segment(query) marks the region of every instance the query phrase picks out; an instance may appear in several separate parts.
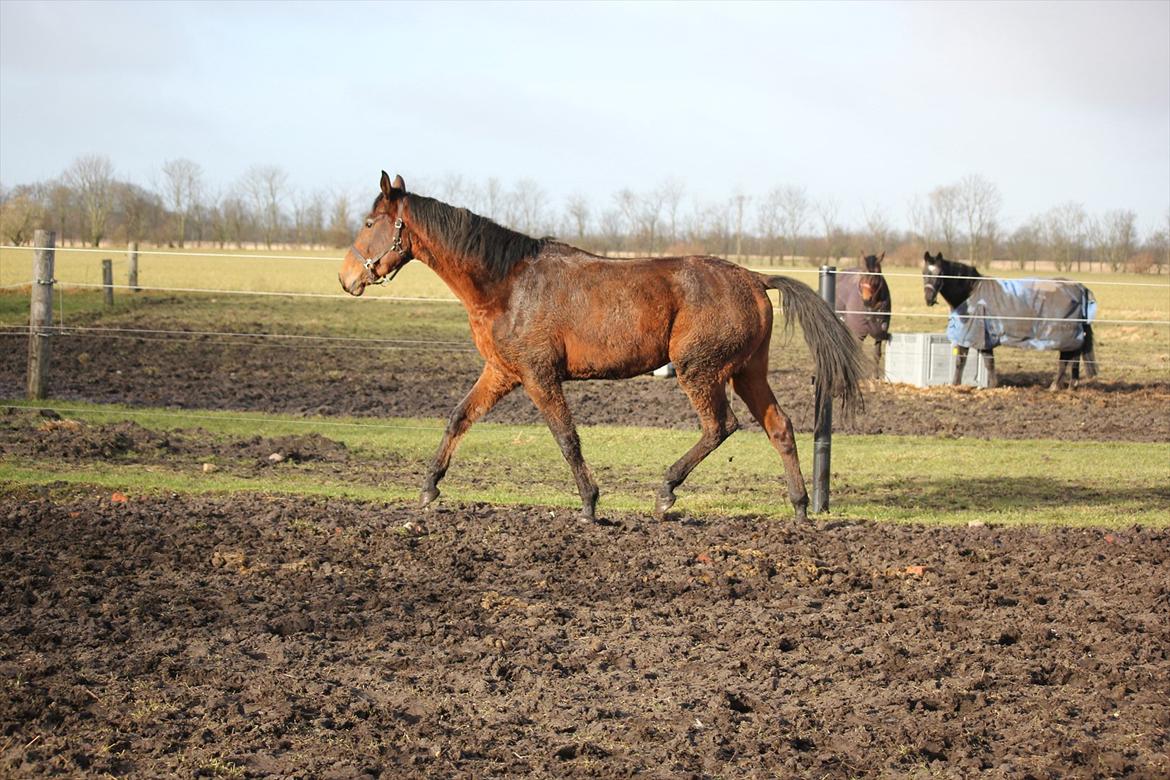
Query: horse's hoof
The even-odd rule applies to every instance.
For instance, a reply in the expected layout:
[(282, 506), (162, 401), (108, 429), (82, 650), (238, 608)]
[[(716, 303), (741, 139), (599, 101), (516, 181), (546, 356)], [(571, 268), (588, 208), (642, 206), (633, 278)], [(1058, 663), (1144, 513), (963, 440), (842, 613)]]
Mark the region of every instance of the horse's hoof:
[(661, 493), (655, 505), (654, 515), (657, 519), (662, 520), (666, 514), (674, 505), (676, 498), (672, 491), (668, 493)]
[(439, 497), (440, 491), (435, 487), (429, 487), (423, 489), (420, 495), (419, 502), (420, 508), (424, 508), (430, 504)]

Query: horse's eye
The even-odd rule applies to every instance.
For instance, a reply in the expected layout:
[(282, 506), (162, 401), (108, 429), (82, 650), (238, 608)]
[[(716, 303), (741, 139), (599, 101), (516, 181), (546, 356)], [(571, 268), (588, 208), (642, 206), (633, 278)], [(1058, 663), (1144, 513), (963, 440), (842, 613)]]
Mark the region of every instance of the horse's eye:
[(373, 224), (373, 220), (371, 219), (367, 219), (365, 223), (366, 228), (371, 228)]

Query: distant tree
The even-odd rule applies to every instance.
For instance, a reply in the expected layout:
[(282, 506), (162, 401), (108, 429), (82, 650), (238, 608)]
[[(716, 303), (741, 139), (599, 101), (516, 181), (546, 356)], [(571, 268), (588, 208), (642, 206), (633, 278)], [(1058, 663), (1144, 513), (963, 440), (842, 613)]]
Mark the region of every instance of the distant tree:
[(122, 228), (127, 242), (140, 241), (149, 234), (152, 229), (157, 227), (163, 212), (162, 204), (154, 194), (134, 184), (126, 182), (118, 182), (115, 186), (119, 211), (122, 219)]
[(821, 236), (824, 242), (824, 258), (827, 264), (836, 264), (845, 253), (843, 232), (838, 220), (839, 204), (833, 198), (827, 198), (815, 204), (821, 231)]
[(85, 240), (96, 248), (105, 236), (109, 216), (115, 205), (116, 196), (112, 163), (107, 156), (100, 155), (77, 157), (65, 172), (64, 181), (75, 193), (81, 205), (84, 218)]
[(566, 212), (571, 226), (575, 233), (577, 242), (583, 244), (585, 239), (590, 217), (590, 210), (588, 202), (584, 195), (576, 193), (569, 197), (566, 203)]
[(501, 182), (496, 177), (490, 177), (484, 186), (482, 194), (483, 215), (497, 222), (504, 221), (507, 198), (505, 191)]
[(19, 246), (32, 241), (35, 230), (42, 225), (45, 214), (44, 207), (40, 200), (30, 188), (22, 188), (23, 190), (0, 192), (0, 235), (6, 243)]
[(1042, 251), (1044, 236), (1044, 226), (1039, 218), (1033, 217), (1031, 220), (1017, 228), (1007, 240), (1007, 250), (1012, 261), (1019, 269), (1025, 270), (1030, 262), (1034, 271)]
[(963, 178), (956, 187), (959, 212), (965, 223), (969, 263), (978, 264), (981, 250), (990, 256), (989, 240), (995, 232), (995, 227), (1002, 199), (996, 185), (979, 175), (972, 174)]
[(1137, 238), (1136, 215), (1132, 210), (1117, 209), (1106, 213), (1104, 217), (1105, 247), (1105, 259), (1112, 271), (1116, 272), (1122, 270), (1129, 259), (1136, 250)]
[(196, 163), (184, 157), (164, 162), (161, 169), (162, 173), (161, 192), (165, 203), (172, 213), (176, 222), (176, 242), (178, 247), (183, 247), (186, 237), (187, 221), (197, 206), (201, 198), (202, 182), (202, 168)]
[(865, 222), (867, 246), (861, 248), (863, 254), (880, 254), (886, 252), (889, 247), (893, 233), (893, 228), (884, 210), (880, 204), (875, 204), (871, 207), (863, 206), (863, 210)]
[(295, 201), (293, 215), (293, 222), (295, 237), (295, 243), (299, 245), (307, 245), (311, 248), (319, 244), (323, 239), (325, 215), (325, 205), (324, 196), (319, 190), (312, 193), (299, 195)]
[(524, 178), (517, 182), (511, 193), (511, 224), (517, 231), (530, 235), (536, 235), (542, 232), (546, 226), (546, 210), (547, 195), (534, 179)]
[(955, 259), (955, 249), (959, 237), (960, 199), (958, 188), (954, 186), (945, 186), (936, 188), (929, 195), (931, 220), (941, 239), (948, 258)]
[(348, 195), (339, 191), (334, 196), (333, 203), (330, 210), (329, 233), (331, 243), (338, 247), (347, 245), (353, 240), (354, 228), (351, 212), (351, 203)]
[(1070, 201), (1053, 208), (1046, 213), (1043, 219), (1046, 248), (1059, 271), (1067, 271), (1072, 269), (1074, 262), (1079, 262), (1084, 241), (1085, 225), (1087, 217), (1083, 207), (1078, 203)]
[[(763, 243), (764, 253), (768, 256), (769, 262), (773, 260), (776, 253), (776, 243), (781, 230), (781, 206), (783, 198), (783, 189), (779, 187), (774, 187), (761, 199), (757, 207), (757, 226)], [(782, 259), (783, 249), (781, 245), (779, 253)]]
[(283, 225), (283, 205), (288, 174), (278, 166), (266, 165), (258, 165), (250, 168), (241, 180), (241, 188), (250, 202), (259, 224), (265, 245), (270, 250), (279, 236)]
[(780, 195), (780, 228), (787, 254), (795, 257), (797, 253), (797, 243), (805, 228), (808, 221), (811, 205), (804, 187), (789, 186), (782, 189)]
[(685, 186), (682, 181), (675, 178), (668, 178), (661, 183), (659, 189), (668, 227), (668, 242), (672, 244), (677, 242), (679, 236), (678, 229), (678, 222), (680, 205), (685, 192)]
[(929, 200), (924, 200), (916, 194), (908, 201), (907, 214), (912, 236), (920, 243), (924, 249), (928, 250), (933, 246), (937, 231), (934, 212), (931, 208)]
[(731, 204), (735, 217), (735, 255), (738, 262), (743, 262), (742, 256), (743, 252), (743, 220), (745, 211), (748, 204), (751, 200), (751, 196), (747, 195), (741, 188), (737, 187), (731, 199)]

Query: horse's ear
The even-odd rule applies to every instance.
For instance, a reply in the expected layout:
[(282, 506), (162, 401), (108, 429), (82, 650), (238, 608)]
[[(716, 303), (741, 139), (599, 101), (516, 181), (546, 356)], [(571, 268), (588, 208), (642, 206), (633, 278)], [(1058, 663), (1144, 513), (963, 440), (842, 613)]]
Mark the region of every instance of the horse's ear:
[(390, 198), (391, 183), (388, 175), (385, 170), (381, 171), (380, 188), (382, 195), (387, 198)]
[(925, 251), (923, 259), (925, 263), (930, 263), (932, 259), (930, 254), (929, 251)]
[(881, 263), (883, 262), (885, 255), (884, 250), (879, 257), (878, 255), (876, 264), (879, 271), (881, 270)]
[(399, 175), (396, 174), (393, 183), (393, 187), (398, 190), (405, 192), (406, 188), (403, 178)]

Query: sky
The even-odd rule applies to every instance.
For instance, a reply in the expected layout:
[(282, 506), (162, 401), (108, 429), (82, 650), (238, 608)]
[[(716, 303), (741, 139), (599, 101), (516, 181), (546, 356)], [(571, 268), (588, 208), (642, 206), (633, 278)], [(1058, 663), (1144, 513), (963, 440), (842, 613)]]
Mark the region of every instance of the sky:
[(875, 206), (904, 227), (908, 199), (975, 173), (996, 184), (1004, 198), (1000, 221), (1010, 229), (1058, 204), (1074, 200), (1093, 213), (1122, 208), (1135, 210), (1142, 233), (1165, 226), (1170, 202), (1170, 2), (952, 3), (211, 3), (83, 3), (0, 0), (0, 183), (9, 187), (59, 175), (78, 155), (105, 154), (121, 177), (151, 187), (164, 160), (184, 157), (198, 162), (211, 189), (227, 189), (253, 164), (281, 166), (296, 190), (344, 191), (372, 199), (381, 169), (426, 186), (457, 174), (470, 181), (537, 181), (557, 209), (568, 195), (582, 194), (599, 210), (623, 187), (645, 192), (670, 178), (683, 182), (690, 200), (718, 200), (740, 191), (757, 197), (778, 186), (802, 186), (815, 200), (834, 199), (850, 223)]

